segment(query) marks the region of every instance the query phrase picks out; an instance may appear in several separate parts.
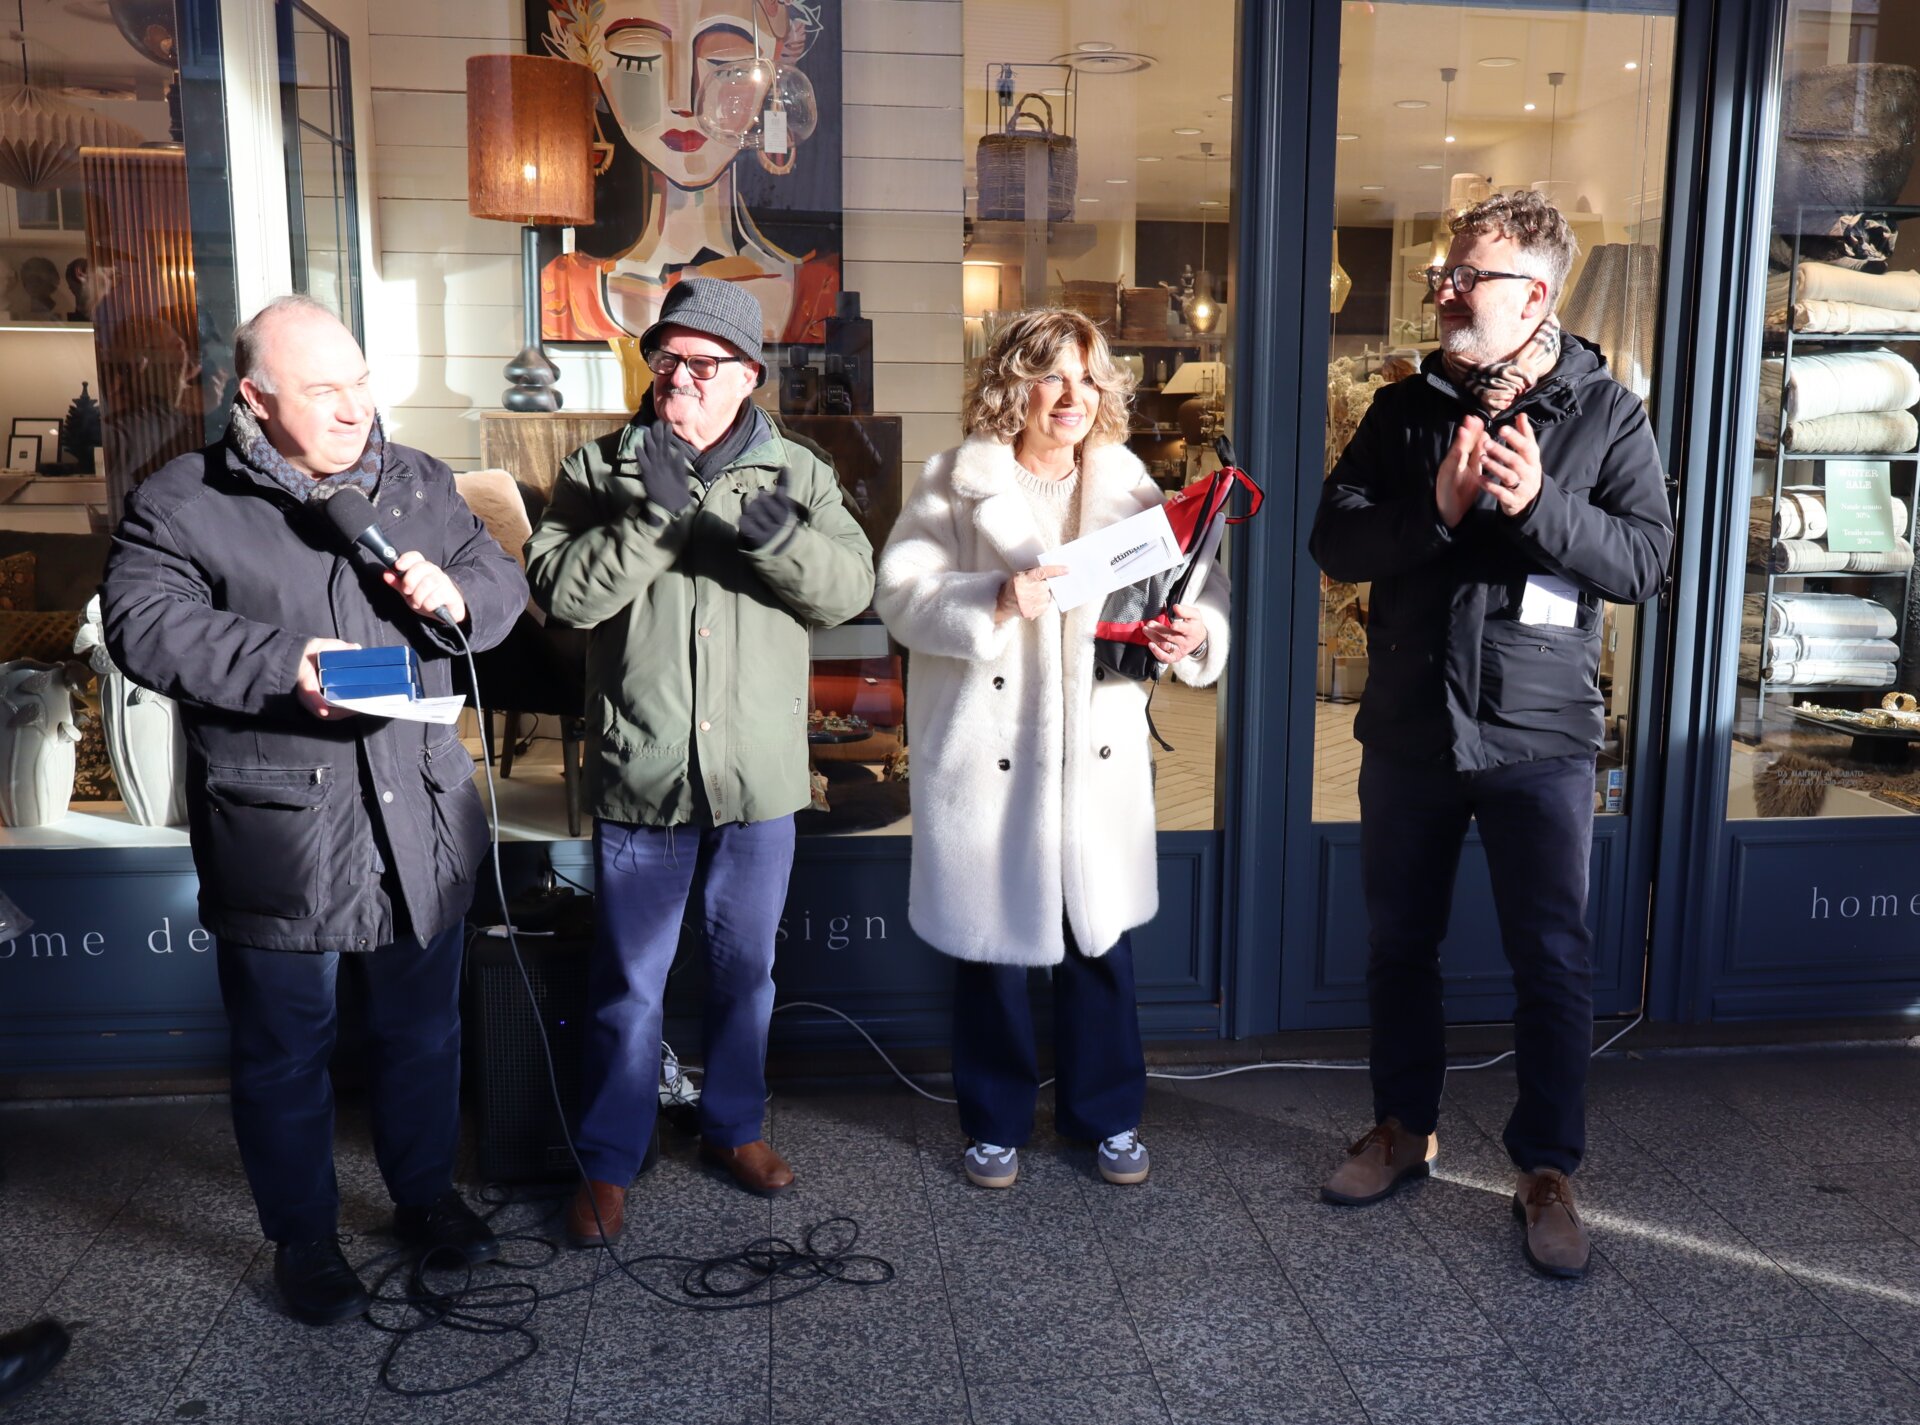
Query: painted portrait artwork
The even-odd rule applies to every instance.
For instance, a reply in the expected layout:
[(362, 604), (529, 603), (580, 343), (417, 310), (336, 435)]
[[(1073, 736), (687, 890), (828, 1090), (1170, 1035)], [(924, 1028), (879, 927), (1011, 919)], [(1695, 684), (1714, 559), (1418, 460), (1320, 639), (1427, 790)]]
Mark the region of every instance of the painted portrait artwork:
[[(575, 231), (575, 251), (563, 254), (559, 231), (542, 232), (542, 327), (546, 341), (599, 341), (639, 334), (654, 320), (667, 288), (687, 276), (705, 276), (738, 282), (754, 293), (765, 313), (767, 341), (819, 343), (841, 285), (841, 43), (838, 0), (527, 0), (528, 49), (589, 66), (597, 77), (595, 222)], [(798, 76), (792, 83), (813, 96), (818, 118), (810, 135), (788, 142), (784, 154), (736, 147), (701, 124), (701, 101), (711, 85), (756, 56)]]

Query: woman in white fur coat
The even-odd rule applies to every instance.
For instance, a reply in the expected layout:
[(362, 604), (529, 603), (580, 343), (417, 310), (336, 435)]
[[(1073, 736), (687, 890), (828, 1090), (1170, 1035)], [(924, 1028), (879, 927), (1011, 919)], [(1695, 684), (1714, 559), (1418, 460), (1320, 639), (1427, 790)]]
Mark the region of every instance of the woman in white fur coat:
[[(1144, 1181), (1149, 1159), (1137, 1132), (1146, 1086), (1128, 931), (1154, 917), (1158, 904), (1152, 769), (1146, 716), (1147, 686), (1095, 665), (1099, 599), (1063, 615), (1053, 603), (1040, 553), (1142, 511), (1164, 498), (1125, 443), (1131, 383), (1095, 325), (1074, 311), (1022, 313), (999, 330), (982, 361), (964, 411), (965, 444), (928, 462), (879, 561), (875, 604), (892, 635), (911, 652), (907, 699), (914, 810), (910, 921), (920, 937), (956, 959), (953, 1064), (969, 1180), (984, 1187), (1011, 1187), (1032, 1122), (1039, 1079), (1027, 982), (1030, 967), (1054, 967), (1057, 1123), (1063, 1135), (1096, 1142), (1099, 1171), (1114, 1184)], [(1185, 682), (1205, 686), (1220, 677), (1228, 646), (1224, 579), (1213, 578), (1199, 607), (1177, 606), (1148, 632), (1151, 652)]]

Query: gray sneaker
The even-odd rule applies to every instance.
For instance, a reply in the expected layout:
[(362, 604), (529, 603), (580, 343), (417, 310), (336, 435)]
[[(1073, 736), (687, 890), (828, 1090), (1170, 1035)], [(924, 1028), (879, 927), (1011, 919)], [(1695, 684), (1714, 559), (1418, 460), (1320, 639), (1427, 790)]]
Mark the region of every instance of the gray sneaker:
[(967, 1179), (976, 1186), (993, 1189), (1007, 1188), (1013, 1185), (1018, 1175), (1017, 1148), (975, 1142), (963, 1152), (963, 1166)]
[(1101, 1175), (1107, 1182), (1118, 1185), (1130, 1185), (1145, 1181), (1149, 1174), (1149, 1156), (1144, 1144), (1138, 1140), (1137, 1130), (1128, 1130), (1101, 1141), (1096, 1151), (1096, 1161)]

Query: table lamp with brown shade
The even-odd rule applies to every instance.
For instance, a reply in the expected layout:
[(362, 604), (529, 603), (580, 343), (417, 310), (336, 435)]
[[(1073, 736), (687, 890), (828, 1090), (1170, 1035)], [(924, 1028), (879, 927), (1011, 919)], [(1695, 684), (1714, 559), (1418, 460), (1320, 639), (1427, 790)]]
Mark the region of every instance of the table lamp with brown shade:
[(580, 226), (593, 221), (592, 126), (594, 71), (569, 60), (527, 55), (496, 54), (469, 57), (467, 64), (469, 211), (473, 216), (522, 224), (524, 348), (505, 367), (509, 385), (502, 404), (513, 412), (552, 412), (561, 408), (557, 368), (542, 350), (538, 226)]

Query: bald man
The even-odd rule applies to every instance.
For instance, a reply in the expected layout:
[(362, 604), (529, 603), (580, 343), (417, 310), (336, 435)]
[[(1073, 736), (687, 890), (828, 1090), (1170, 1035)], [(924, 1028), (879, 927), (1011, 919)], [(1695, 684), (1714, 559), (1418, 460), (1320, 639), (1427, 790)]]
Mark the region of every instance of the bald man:
[[(367, 1291), (340, 1251), (329, 1060), (336, 1037), (335, 984), (342, 972), (360, 977), (369, 1039), (375, 1155), (395, 1207), (394, 1230), (404, 1244), (480, 1263), (498, 1254), (494, 1236), (451, 1186), (456, 1139), (462, 925), (489, 837), (470, 757), (449, 726), (357, 715), (322, 699), (316, 657), (327, 649), (408, 645), (418, 654), (427, 695), (447, 695), (459, 639), (432, 615), (443, 608), (476, 650), (504, 639), (528, 598), (522, 572), (470, 512), (441, 461), (386, 440), (373, 405), (367, 362), (352, 334), (321, 303), (297, 296), (272, 302), (234, 334), (239, 391), (223, 441), (170, 462), (134, 491), (112, 545), (102, 595), (109, 652), (133, 680), (179, 701), (187, 733), (189, 823), (203, 926), (213, 934), (230, 1036), (234, 1133), (265, 1235), (276, 1243), (275, 1279), (291, 1316), (314, 1325), (345, 1320), (367, 1309)], [(347, 487), (372, 499), (382, 531), (402, 553), (391, 571), (341, 538), (316, 505)]]

